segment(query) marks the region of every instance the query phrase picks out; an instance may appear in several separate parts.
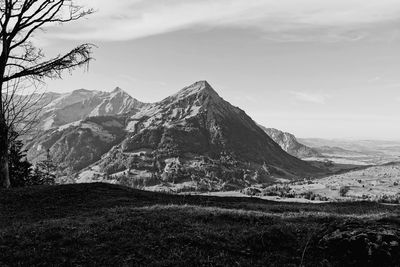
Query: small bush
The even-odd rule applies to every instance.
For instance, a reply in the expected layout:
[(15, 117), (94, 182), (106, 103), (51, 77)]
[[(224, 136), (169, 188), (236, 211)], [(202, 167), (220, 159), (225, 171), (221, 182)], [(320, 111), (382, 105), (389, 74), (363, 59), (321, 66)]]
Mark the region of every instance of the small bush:
[(302, 194), (303, 198), (310, 200), (315, 200), (316, 196), (316, 194), (314, 192), (310, 191), (306, 191), (306, 192)]
[(247, 187), (249, 188), (242, 189), (240, 192), (246, 195), (253, 196), (258, 195), (262, 192), (257, 188), (251, 187)]
[(342, 197), (347, 196), (345, 195), (349, 192), (350, 188), (349, 186), (344, 186), (340, 187), (339, 191), (339, 195)]
[(398, 204), (400, 204), (400, 193), (399, 193), (395, 195), (388, 195), (384, 194), (376, 197), (375, 200), (376, 202), (381, 203)]
[(294, 198), (295, 196), (295, 195), (291, 188), (286, 184), (284, 185), (278, 185), (272, 186), (265, 188), (263, 192), (262, 191), (262, 195), (267, 196), (276, 196), (290, 198)]

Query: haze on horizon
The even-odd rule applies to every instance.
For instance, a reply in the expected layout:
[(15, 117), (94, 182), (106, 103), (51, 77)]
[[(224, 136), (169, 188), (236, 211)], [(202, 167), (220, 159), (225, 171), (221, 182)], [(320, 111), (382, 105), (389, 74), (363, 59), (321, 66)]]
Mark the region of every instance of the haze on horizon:
[(45, 34), (37, 35), (35, 40), (49, 56), (66, 50), (79, 43), (90, 42), (99, 46), (94, 52), (95, 59), (87, 73), (77, 71), (61, 80), (48, 82), (47, 91), (64, 92), (80, 88), (109, 91), (118, 86), (140, 101), (155, 102), (198, 80), (207, 80), (223, 98), (242, 109), (260, 124), (293, 133), (299, 137), (338, 138), (400, 140), (400, 78), (398, 74), (400, 67), (400, 2), (396, 0), (282, 0), (278, 2), (271, 0), (172, 0), (168, 1), (154, 0), (79, 0), (82, 4), (97, 9), (96, 14), (70, 25), (48, 28)]

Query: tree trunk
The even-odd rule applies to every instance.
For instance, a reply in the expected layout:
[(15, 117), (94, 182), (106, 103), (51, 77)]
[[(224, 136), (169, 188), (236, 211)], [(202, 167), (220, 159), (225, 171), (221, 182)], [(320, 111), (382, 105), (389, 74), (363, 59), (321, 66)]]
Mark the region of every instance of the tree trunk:
[(4, 118), (4, 114), (1, 114), (3, 112), (0, 112), (0, 165), (0, 188), (8, 188), (10, 187), (9, 166), (9, 145), (8, 132), (7, 125)]
[(0, 123), (0, 132), (1, 130), (0, 139), (0, 143), (1, 141), (0, 148), (0, 188), (9, 188), (10, 186), (9, 167), (9, 163), (8, 142), (8, 135), (7, 130), (4, 125), (4, 121), (3, 123)]
[[(5, 115), (3, 112), (4, 105), (3, 101), (3, 97), (1, 94), (0, 99), (0, 188), (9, 188), (10, 186), (9, 167), (9, 160), (8, 162), (9, 156), (9, 144), (8, 127), (6, 122)], [(4, 82), (0, 81), (0, 92), (2, 95), (2, 87), (3, 83)]]
[[(8, 155), (7, 150), (5, 154), (2, 150), (1, 153), (6, 155), (1, 155), (0, 164), (0, 188), (9, 188), (10, 186), (9, 167), (8, 159)], [(2, 149), (3, 151), (3, 148)]]

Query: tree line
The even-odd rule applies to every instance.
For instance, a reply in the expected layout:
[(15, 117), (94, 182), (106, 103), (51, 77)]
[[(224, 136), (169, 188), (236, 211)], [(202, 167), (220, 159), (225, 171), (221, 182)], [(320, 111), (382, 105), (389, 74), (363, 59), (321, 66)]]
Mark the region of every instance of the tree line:
[[(57, 166), (51, 159), (49, 151), (46, 152), (46, 156), (44, 160), (39, 161), (33, 166), (27, 159), (27, 152), (22, 141), (16, 138), (10, 145), (8, 163), (9, 167), (10, 187), (21, 187), (39, 185), (51, 185), (55, 184), (57, 170)], [(12, 134), (17, 135), (15, 132)]]

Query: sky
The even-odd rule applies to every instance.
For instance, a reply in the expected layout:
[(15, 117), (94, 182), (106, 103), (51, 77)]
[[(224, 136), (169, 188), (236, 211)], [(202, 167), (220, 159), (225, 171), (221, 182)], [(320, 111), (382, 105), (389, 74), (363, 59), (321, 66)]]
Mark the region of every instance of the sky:
[(290, 132), (300, 137), (400, 140), (400, 1), (396, 0), (162, 0), (81, 0), (77, 3), (95, 9), (95, 13), (81, 20), (65, 25), (48, 27), (45, 32), (35, 36), (35, 42), (49, 56), (66, 52), (79, 44), (88, 42), (95, 44), (94, 59), (87, 71), (77, 70), (60, 80), (47, 81), (47, 91), (65, 92), (81, 88), (109, 91), (118, 86), (140, 101), (147, 102), (158, 101), (199, 80), (207, 80), (224, 99), (241, 108), (259, 124)]

